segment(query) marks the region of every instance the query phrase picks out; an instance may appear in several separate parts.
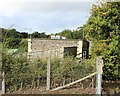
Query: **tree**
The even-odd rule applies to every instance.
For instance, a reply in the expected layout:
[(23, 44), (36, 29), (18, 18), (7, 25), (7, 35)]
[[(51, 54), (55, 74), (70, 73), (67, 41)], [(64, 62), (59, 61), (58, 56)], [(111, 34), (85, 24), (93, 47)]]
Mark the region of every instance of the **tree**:
[(72, 39), (73, 38), (72, 31), (67, 29), (66, 29), (61, 32), (55, 34), (58, 35), (66, 37), (68, 39)]
[(104, 59), (105, 64), (104, 69), (104, 77), (105, 75), (106, 79), (110, 79), (115, 80), (119, 78), (118, 71), (118, 66), (120, 66), (120, 58), (119, 60), (120, 54), (120, 21), (120, 17), (119, 12), (120, 14), (120, 1), (118, 2), (107, 2), (101, 3), (98, 5), (93, 5), (91, 12), (91, 15), (88, 20), (86, 24), (85, 24), (83, 29), (85, 33), (85, 38), (93, 42), (92, 53), (93, 56), (102, 55)]
[(28, 38), (28, 33), (24, 32), (21, 32), (20, 35), (21, 38)]
[(84, 39), (84, 36), (83, 27), (79, 27), (75, 30), (73, 30), (73, 39)]
[(61, 32), (55, 34), (58, 35), (63, 36), (67, 38), (68, 39), (83, 39), (83, 29), (82, 31), (83, 28), (81, 26), (80, 28), (76, 28), (78, 29), (71, 31), (73, 30), (66, 29)]
[(3, 49), (19, 49), (18, 53), (19, 52), (27, 52), (27, 42), (28, 44), (27, 39), (24, 39), (28, 37), (28, 34), (24, 32), (25, 33), (21, 33), (17, 31), (15, 30), (17, 29), (7, 29), (1, 28), (2, 32), (2, 39)]
[(31, 34), (32, 38), (49, 38), (49, 35), (46, 35), (45, 32), (40, 33), (38, 32), (34, 32)]

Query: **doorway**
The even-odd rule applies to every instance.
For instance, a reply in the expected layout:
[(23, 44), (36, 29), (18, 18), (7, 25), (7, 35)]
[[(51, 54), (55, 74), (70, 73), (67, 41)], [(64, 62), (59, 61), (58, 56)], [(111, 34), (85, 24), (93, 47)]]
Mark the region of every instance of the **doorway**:
[(77, 55), (77, 47), (64, 47), (64, 57), (69, 56), (71, 56), (76, 57)]

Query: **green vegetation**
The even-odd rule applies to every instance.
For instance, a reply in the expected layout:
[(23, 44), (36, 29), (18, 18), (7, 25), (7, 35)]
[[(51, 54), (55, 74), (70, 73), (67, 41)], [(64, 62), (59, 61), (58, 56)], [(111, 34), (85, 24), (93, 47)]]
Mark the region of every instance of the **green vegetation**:
[(32, 38), (50, 38), (50, 35), (46, 35), (45, 32), (40, 33), (36, 32), (33, 32), (31, 35)]
[[(109, 2), (105, 3), (102, 3), (98, 5), (93, 5), (91, 12), (91, 16), (89, 18), (87, 22), (84, 26), (72, 31), (70, 30), (63, 30), (62, 32), (55, 34), (58, 35), (64, 36), (68, 39), (80, 39), (78, 38), (86, 39), (92, 42), (91, 55), (91, 59), (86, 60), (79, 62), (74, 58), (70, 57), (67, 57), (62, 60), (55, 58), (51, 60), (51, 78), (54, 83), (57, 82), (62, 82), (67, 83), (68, 79), (72, 80), (75, 79), (75, 80), (83, 77), (94, 71), (95, 71), (95, 59), (93, 60), (92, 58), (96, 58), (96, 57), (100, 55), (103, 57), (104, 61), (104, 74), (103, 78), (109, 80), (116, 80), (120, 79), (120, 77), (118, 71), (118, 67), (120, 67), (120, 9), (120, 2)], [(18, 32), (14, 29), (4, 29), (2, 28), (3, 51), (4, 51), (3, 56), (3, 69), (5, 72), (5, 77), (6, 91), (12, 91), (25, 88), (28, 87), (37, 87), (44, 86), (46, 82), (46, 67), (47, 63), (46, 60), (36, 59), (38, 60), (28, 61), (28, 60), (26, 55), (16, 55), (18, 54), (10, 55), (6, 54), (4, 50), (9, 49), (18, 49), (20, 54), (22, 52), (27, 52), (27, 40), (28, 36), (27, 33), (23, 32), (23, 33)], [(31, 38), (48, 38), (50, 37), (43, 32), (43, 33), (34, 32), (31, 36), (33, 37)], [(83, 33), (84, 30), (84, 35)]]
[[(29, 34), (25, 32), (19, 32), (15, 30), (17, 29), (6, 29), (2, 28), (0, 29), (2, 33), (3, 49), (18, 49), (19, 51), (18, 50), (19, 54), (21, 52), (27, 52), (27, 47), (28, 41), (27, 40), (29, 36), (30, 38), (30, 34)], [(49, 38), (49, 35), (46, 35), (45, 32), (40, 33), (36, 32), (33, 32), (31, 35), (32, 38)]]
[(19, 31), (18, 33), (15, 29), (3, 29), (2, 27), (2, 40), (3, 50), (5, 51), (7, 49), (18, 49), (20, 53), (21, 52), (27, 52), (27, 37), (22, 35)]
[(86, 59), (85, 61), (85, 59), (79, 62), (77, 62), (79, 61), (71, 56), (68, 56), (66, 57), (62, 60), (58, 58), (55, 58), (51, 60), (51, 76), (52, 82), (57, 82), (59, 85), (60, 81), (62, 84), (65, 84), (74, 80), (77, 80), (86, 76), (96, 71), (95, 66), (96, 66), (95, 61), (95, 59)]
[(119, 17), (120, 9), (120, 2), (107, 2), (101, 3), (101, 2), (97, 5), (93, 5), (91, 11), (91, 15), (88, 20), (86, 24), (81, 27), (77, 30), (72, 30), (74, 31), (68, 30), (63, 30), (62, 32), (55, 34), (58, 35), (64, 36), (68, 39), (78, 39), (80, 38), (85, 39), (89, 41), (92, 41), (92, 45), (93, 45), (91, 49), (91, 54), (92, 58), (95, 58), (100, 55), (103, 57), (104, 61), (104, 79), (111, 80), (115, 80), (120, 79), (120, 77), (118, 71), (118, 67), (120, 67), (120, 32), (120, 15)]
[(84, 36), (83, 32), (83, 28), (81, 27), (77, 28), (78, 29), (71, 31), (73, 30), (68, 30), (68, 29), (61, 31), (63, 32), (56, 33), (56, 35), (58, 35), (66, 37), (68, 39), (83, 39), (84, 37), (82, 36)]
[[(5, 77), (6, 91), (11, 92), (9, 91), (13, 91), (30, 87), (31, 88), (38, 88), (42, 86), (46, 86), (46, 80), (47, 64), (46, 60), (40, 59), (39, 58), (32, 61), (28, 61), (25, 54), (18, 54), (10, 56), (12, 55), (3, 54), (3, 65), (4, 63), (3, 69), (5, 72)], [(95, 72), (95, 60), (91, 59), (92, 60), (86, 60), (79, 62), (77, 62), (77, 60), (75, 58), (71, 57), (68, 56), (62, 60), (57, 58), (52, 59), (51, 62), (51, 81), (55, 83), (52, 86), (56, 83), (61, 84), (59, 83), (65, 84), (69, 82), (71, 82), (71, 80), (76, 80), (81, 78), (93, 72)], [(88, 64), (89, 62), (89, 66)]]
[(91, 55), (95, 58), (97, 57), (95, 56), (101, 55), (103, 56), (105, 65), (104, 66), (104, 78), (108, 80), (115, 80), (120, 79), (118, 72), (118, 68), (120, 65), (120, 9), (120, 2), (106, 2), (98, 5), (93, 5), (91, 13), (91, 15), (88, 20), (86, 24), (83, 27), (83, 28), (85, 35), (86, 39), (92, 41), (92, 53)]

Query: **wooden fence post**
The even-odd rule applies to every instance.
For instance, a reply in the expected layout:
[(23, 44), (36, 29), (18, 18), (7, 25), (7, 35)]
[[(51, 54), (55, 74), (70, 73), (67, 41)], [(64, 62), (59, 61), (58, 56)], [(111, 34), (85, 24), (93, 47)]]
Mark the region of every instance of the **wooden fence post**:
[(99, 56), (97, 59), (96, 65), (97, 71), (97, 79), (96, 77), (97, 81), (97, 87), (96, 94), (99, 94), (101, 96), (102, 92), (102, 85), (101, 87), (102, 83), (102, 77), (103, 69), (102, 71), (103, 65), (103, 61), (102, 56)]
[(47, 59), (47, 85), (46, 90), (50, 90), (50, 52), (48, 53), (49, 55)]
[(92, 78), (92, 89), (94, 89), (94, 78)]
[(2, 94), (5, 94), (5, 74), (3, 70), (2, 77), (3, 77), (2, 82)]

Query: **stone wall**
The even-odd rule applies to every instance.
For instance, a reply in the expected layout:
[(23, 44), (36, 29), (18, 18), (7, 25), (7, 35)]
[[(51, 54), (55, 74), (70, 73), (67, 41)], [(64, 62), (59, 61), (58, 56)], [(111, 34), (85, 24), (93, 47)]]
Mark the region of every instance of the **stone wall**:
[(43, 40), (37, 39), (33, 39), (32, 42), (32, 51), (42, 51), (49, 50), (58, 49), (64, 47), (70, 47), (77, 46), (78, 40)]
[(83, 42), (82, 40), (53, 40), (49, 39), (51, 40), (38, 39), (34, 39), (30, 40), (29, 38), (28, 43), (28, 51), (30, 54), (31, 55), (35, 57), (41, 57), (39, 58), (46, 57), (44, 58), (51, 57), (63, 57), (64, 55), (64, 48), (67, 47), (77, 47), (77, 52), (78, 56), (76, 57), (82, 57)]

